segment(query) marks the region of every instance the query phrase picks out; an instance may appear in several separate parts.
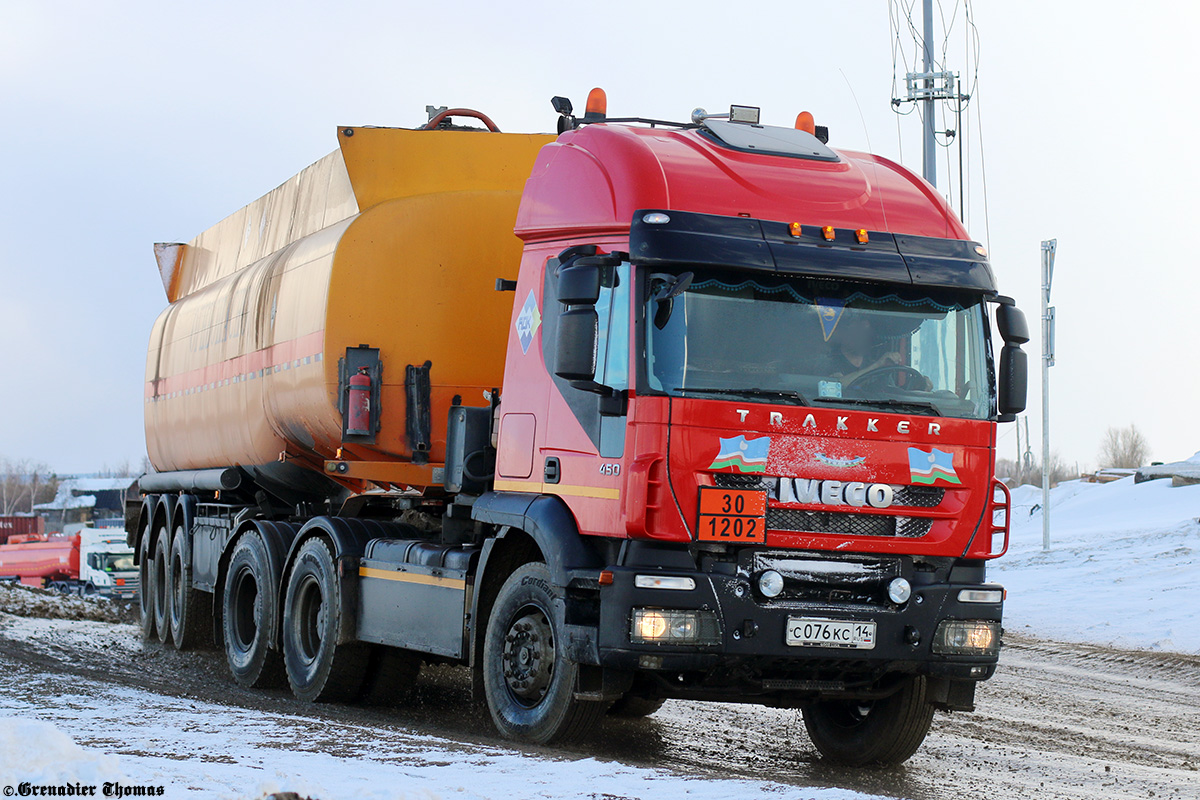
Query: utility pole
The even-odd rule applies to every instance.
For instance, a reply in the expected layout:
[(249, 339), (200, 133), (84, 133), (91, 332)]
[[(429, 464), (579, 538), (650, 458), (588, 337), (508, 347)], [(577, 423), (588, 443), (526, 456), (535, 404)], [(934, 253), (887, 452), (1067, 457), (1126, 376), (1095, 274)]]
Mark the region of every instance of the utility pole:
[[(958, 130), (936, 131), (937, 100), (955, 101), (959, 104), (956, 123), (960, 128), (962, 103), (968, 100), (968, 96), (959, 92), (957, 85), (958, 74), (947, 70), (935, 71), (935, 54), (933, 8), (933, 0), (923, 0), (922, 71), (906, 73), (906, 94), (904, 98), (892, 97), (892, 105), (897, 108), (905, 102), (919, 103), (923, 124), (922, 147), (922, 177), (936, 188), (937, 182), (937, 134), (942, 133), (950, 140), (958, 136)], [(963, 190), (960, 148), (960, 195)]]
[(933, 74), (934, 65), (933, 24), (933, 0), (923, 0), (923, 70), (925, 77), (926, 98), (922, 101), (924, 110), (923, 117), (924, 128), (923, 143), (922, 175), (932, 186), (936, 187), (937, 174), (936, 161), (935, 120), (936, 113), (934, 95), (935, 82)]
[(1054, 365), (1055, 308), (1049, 305), (1056, 250), (1056, 239), (1041, 241), (1042, 307), (1042, 435), (1043, 442), (1042, 469), (1043, 552), (1050, 550), (1050, 504), (1049, 500), (1050, 482), (1049, 386), (1049, 368)]

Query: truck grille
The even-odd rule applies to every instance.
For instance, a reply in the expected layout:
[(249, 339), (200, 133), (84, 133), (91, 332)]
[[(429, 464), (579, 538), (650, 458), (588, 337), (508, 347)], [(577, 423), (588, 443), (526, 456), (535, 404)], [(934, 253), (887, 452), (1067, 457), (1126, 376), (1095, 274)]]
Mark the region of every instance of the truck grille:
[[(893, 485), (893, 507), (922, 508), (934, 508), (941, 504), (945, 495), (945, 489), (941, 487)], [(727, 473), (717, 473), (713, 475), (716, 487), (775, 491), (775, 479), (752, 475), (743, 475)]]
[(931, 519), (884, 515), (810, 511), (776, 508), (771, 508), (767, 510), (766, 530), (802, 532), (832, 533), (859, 536), (918, 538), (928, 534), (932, 524)]

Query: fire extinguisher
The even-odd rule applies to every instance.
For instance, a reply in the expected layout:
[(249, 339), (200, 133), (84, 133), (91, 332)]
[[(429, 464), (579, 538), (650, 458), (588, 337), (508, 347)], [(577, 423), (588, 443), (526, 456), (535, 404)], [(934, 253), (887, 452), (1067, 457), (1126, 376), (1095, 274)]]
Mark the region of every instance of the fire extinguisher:
[(368, 367), (362, 367), (349, 379), (349, 394), (347, 406), (347, 422), (346, 431), (347, 435), (366, 436), (371, 435), (371, 381)]

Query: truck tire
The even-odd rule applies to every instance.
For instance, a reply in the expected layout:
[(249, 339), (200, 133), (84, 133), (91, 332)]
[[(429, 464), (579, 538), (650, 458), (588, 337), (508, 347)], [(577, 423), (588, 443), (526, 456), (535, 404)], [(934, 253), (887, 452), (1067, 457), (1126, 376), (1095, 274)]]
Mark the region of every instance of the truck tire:
[(585, 737), (603, 716), (607, 706), (605, 702), (577, 700), (574, 695), (578, 666), (566, 657), (562, 603), (556, 603), (551, 587), (551, 574), (545, 563), (535, 562), (519, 567), (502, 585), (488, 619), (484, 641), (482, 670), (485, 694), (490, 712), (496, 726), (506, 738), (541, 744), (573, 741)]
[(893, 766), (904, 762), (917, 751), (930, 729), (934, 710), (926, 700), (926, 684), (924, 676), (909, 676), (898, 691), (882, 700), (817, 700), (803, 706), (803, 718), (809, 737), (819, 752), (830, 761), (849, 766)]
[(311, 702), (335, 702), (355, 699), (362, 689), (370, 654), (369, 645), (357, 642), (338, 644), (338, 634), (346, 607), (336, 563), (328, 545), (322, 538), (311, 538), (301, 545), (289, 573), (283, 611), (283, 652), (288, 680), (295, 697)]
[(172, 641), (178, 650), (184, 651), (212, 645), (211, 596), (192, 587), (190, 556), (187, 552), (188, 536), (182, 524), (176, 528), (171, 544), (169, 565), (171, 593), (169, 599), (168, 617)]
[(255, 532), (246, 532), (239, 537), (231, 554), (222, 594), (222, 624), (227, 663), (236, 682), (242, 686), (252, 688), (279, 688), (286, 684), (281, 653), (270, 646), (276, 611), (276, 601), (270, 577), (270, 563), (265, 544)]
[(139, 571), (139, 585), (138, 590), (141, 632), (143, 641), (148, 641), (156, 637), (156, 631), (154, 623), (153, 598), (155, 590), (152, 551), (150, 546), (152, 538), (150, 529), (146, 529), (139, 543), (138, 555)]
[(666, 701), (662, 698), (646, 698), (627, 694), (616, 701), (610, 706), (607, 713), (612, 716), (627, 718), (640, 718), (652, 715), (658, 711)]
[(160, 643), (167, 644), (170, 640), (169, 604), (172, 590), (169, 569), (170, 534), (165, 525), (158, 529), (155, 541), (152, 564), (154, 590), (152, 598), (155, 632)]
[(366, 704), (394, 708), (401, 706), (411, 693), (422, 664), (422, 655), (416, 652), (388, 646), (378, 645), (372, 648), (365, 677), (359, 698)]

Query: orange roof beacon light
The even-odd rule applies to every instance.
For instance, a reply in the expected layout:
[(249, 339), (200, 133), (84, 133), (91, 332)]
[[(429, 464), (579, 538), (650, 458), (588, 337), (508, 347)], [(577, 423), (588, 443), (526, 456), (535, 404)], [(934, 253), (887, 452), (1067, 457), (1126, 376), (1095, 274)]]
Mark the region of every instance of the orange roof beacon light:
[(835, 231), (833, 225), (825, 225), (822, 229), (822, 233), (826, 241), (833, 241), (835, 236)]
[(789, 226), (789, 231), (792, 236), (798, 238), (802, 236), (802, 227), (801, 223), (797, 222), (792, 222)]
[(868, 231), (865, 229), (858, 229), (856, 232), (857, 243), (862, 244), (867, 244), (869, 241)]
[(589, 93), (586, 103), (584, 121), (600, 121), (605, 119), (607, 114), (607, 99), (605, 91), (599, 87), (595, 87)]
[(807, 111), (802, 111), (796, 116), (794, 128), (815, 135), (815, 120), (812, 114)]

